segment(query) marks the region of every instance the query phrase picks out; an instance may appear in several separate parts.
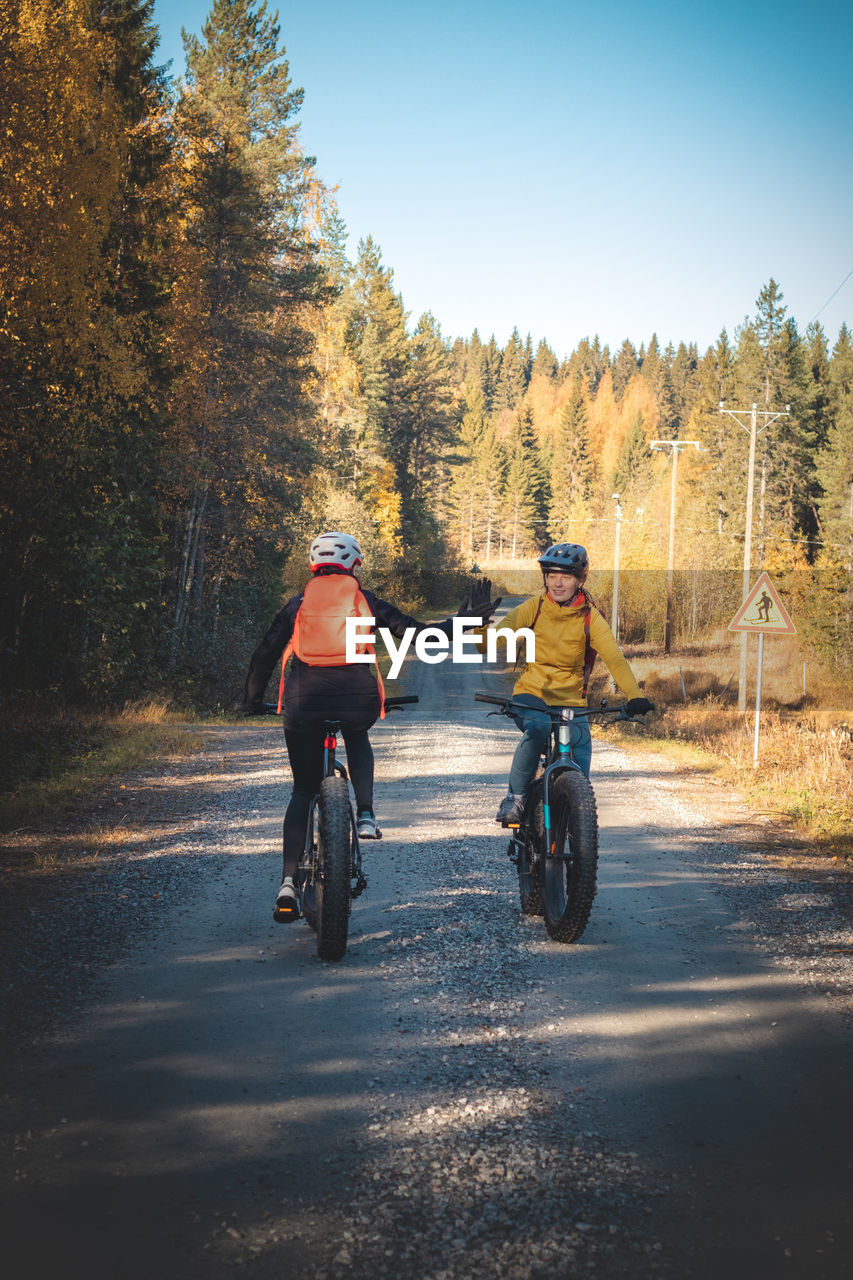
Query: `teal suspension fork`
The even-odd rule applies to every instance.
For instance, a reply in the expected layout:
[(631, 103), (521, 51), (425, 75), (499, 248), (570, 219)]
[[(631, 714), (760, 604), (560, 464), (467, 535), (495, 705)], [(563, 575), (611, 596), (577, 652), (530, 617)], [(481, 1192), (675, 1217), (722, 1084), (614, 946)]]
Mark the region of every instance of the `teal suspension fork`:
[(560, 709), (560, 722), (557, 729), (557, 748), (556, 757), (545, 769), (543, 780), (543, 810), (546, 856), (552, 856), (553, 846), (551, 835), (551, 819), (549, 795), (549, 785), (552, 774), (570, 769), (579, 770), (579, 766), (574, 762), (571, 752), (571, 736), (574, 711), (569, 706)]

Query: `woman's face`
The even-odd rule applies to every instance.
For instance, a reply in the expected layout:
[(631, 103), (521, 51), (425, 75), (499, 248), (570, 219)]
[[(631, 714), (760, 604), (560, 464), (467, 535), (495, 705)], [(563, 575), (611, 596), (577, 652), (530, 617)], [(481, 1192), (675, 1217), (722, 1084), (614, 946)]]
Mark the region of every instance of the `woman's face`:
[(581, 580), (572, 574), (549, 570), (545, 576), (546, 587), (549, 595), (556, 603), (561, 604), (571, 601), (577, 593)]

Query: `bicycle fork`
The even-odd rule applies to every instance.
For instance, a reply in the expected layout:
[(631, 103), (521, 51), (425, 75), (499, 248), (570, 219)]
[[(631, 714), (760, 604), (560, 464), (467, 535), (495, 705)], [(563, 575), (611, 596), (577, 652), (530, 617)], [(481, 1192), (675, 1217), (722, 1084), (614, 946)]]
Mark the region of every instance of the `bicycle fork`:
[(580, 772), (580, 768), (572, 758), (571, 749), (572, 722), (574, 718), (574, 710), (569, 706), (560, 709), (560, 722), (557, 728), (557, 756), (545, 770), (543, 778), (543, 805), (544, 843), (547, 857), (571, 857), (571, 833), (567, 831), (568, 854), (564, 855), (557, 852), (552, 834), (549, 789), (550, 782), (554, 773), (574, 769)]

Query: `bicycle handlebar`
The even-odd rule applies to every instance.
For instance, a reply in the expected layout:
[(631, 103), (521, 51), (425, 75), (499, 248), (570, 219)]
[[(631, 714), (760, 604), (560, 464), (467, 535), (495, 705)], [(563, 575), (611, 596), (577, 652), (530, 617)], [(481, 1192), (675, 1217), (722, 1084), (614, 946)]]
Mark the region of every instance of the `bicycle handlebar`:
[[(402, 696), (393, 696), (384, 698), (384, 707), (386, 711), (391, 710), (404, 704), (410, 704), (419, 702), (419, 697), (415, 695), (404, 695)], [(263, 704), (264, 710), (264, 714), (272, 715), (276, 715), (280, 714), (276, 704), (268, 703)]]
[[(498, 705), (501, 714), (511, 715), (510, 709), (514, 707), (528, 711), (532, 709), (548, 714), (553, 722), (557, 722), (560, 718), (563, 707), (530, 708), (529, 704), (514, 701), (512, 698), (500, 697), (480, 692), (476, 692), (473, 700)], [(639, 717), (629, 715), (626, 710), (626, 703), (611, 707), (606, 704), (598, 708), (569, 708), (573, 714), (573, 718), (588, 717), (598, 715), (612, 715), (618, 719), (643, 723)]]
[(497, 705), (503, 708), (509, 705), (510, 700), (503, 697), (498, 697), (477, 691), (474, 695), (474, 700)]

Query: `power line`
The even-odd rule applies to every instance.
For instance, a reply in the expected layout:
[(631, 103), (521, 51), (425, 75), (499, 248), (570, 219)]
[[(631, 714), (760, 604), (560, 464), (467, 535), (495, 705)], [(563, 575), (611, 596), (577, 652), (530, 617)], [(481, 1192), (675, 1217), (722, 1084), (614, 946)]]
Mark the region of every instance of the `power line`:
[(844, 279), (818, 311), (809, 323), (809, 324), (813, 323), (822, 312), (829, 304), (843, 287), (853, 274), (853, 270), (851, 270)]

